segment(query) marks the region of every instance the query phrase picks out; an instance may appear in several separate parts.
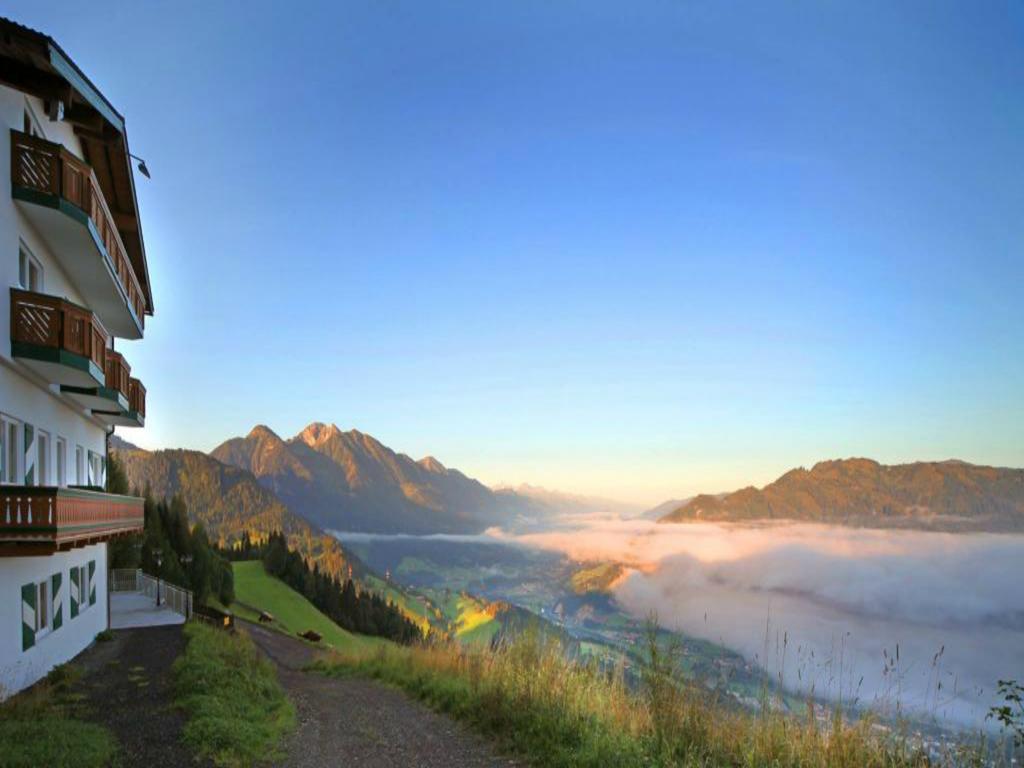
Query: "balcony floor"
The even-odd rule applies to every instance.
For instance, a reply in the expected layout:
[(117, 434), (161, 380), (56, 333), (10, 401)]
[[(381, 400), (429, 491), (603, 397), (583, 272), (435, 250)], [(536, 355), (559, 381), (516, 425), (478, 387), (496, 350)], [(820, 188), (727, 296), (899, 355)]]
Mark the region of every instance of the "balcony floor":
[(110, 592), (109, 596), (110, 602), (110, 621), (112, 629), (120, 629), (181, 624), (185, 623), (185, 617), (169, 608), (163, 603), (158, 609), (155, 604), (155, 599), (138, 592)]

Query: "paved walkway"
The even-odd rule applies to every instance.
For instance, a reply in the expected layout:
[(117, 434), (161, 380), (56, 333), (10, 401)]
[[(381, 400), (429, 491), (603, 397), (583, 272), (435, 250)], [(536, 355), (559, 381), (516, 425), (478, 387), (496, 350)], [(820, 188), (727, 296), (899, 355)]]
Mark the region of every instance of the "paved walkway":
[(184, 624), (185, 617), (163, 605), (158, 608), (155, 604), (155, 599), (136, 592), (109, 592), (111, 616), (111, 629), (120, 629), (149, 627)]
[(172, 665), (184, 649), (185, 640), (180, 626), (166, 626), (127, 630), (114, 633), (111, 641), (96, 643), (73, 662), (84, 673), (73, 689), (80, 695), (86, 718), (112, 730), (120, 745), (120, 754), (115, 764), (124, 768), (213, 768), (208, 760), (197, 758), (181, 739), (186, 715), (171, 705), (174, 699)]
[(499, 756), (488, 742), (456, 722), (410, 699), (397, 690), (371, 680), (332, 678), (301, 670), (313, 659), (315, 652), (309, 645), (255, 625), (239, 622), (238, 626), (252, 637), (262, 651), (277, 664), (280, 681), (297, 707), (299, 726), (286, 746), (287, 757), (281, 765), (291, 768), (319, 768), (323, 766), (343, 766), (355, 768), (493, 768), (519, 765), (516, 761)]

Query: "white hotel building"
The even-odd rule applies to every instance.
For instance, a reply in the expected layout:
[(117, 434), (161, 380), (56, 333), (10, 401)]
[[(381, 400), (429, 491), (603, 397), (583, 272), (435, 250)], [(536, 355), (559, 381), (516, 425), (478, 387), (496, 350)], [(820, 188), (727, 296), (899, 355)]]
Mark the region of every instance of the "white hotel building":
[(29, 685), (86, 648), (108, 624), (107, 543), (111, 538), (143, 530), (143, 500), (104, 493), (107, 439), (115, 426), (142, 426), (145, 412), (145, 390), (117, 349), (117, 339), (141, 339), (152, 301), (124, 119), (50, 37), (0, 18), (0, 421), (0, 699)]

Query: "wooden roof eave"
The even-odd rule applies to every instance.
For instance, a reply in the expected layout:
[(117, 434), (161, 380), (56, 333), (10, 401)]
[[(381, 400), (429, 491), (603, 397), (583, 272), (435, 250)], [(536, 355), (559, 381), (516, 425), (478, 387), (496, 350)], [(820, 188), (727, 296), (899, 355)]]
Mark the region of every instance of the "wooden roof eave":
[(153, 315), (153, 301), (143, 238), (139, 220), (137, 199), (124, 119), (52, 38), (8, 19), (0, 18), (0, 81), (45, 100), (61, 100), (65, 103), (64, 120), (72, 124), (82, 143), (84, 160), (91, 165), (114, 217), (145, 298), (146, 314)]

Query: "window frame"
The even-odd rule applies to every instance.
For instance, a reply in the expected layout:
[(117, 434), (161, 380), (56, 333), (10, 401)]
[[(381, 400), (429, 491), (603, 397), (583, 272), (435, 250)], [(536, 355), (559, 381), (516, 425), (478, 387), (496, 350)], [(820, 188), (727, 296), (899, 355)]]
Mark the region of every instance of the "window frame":
[(37, 429), (36, 436), (36, 486), (43, 486), (51, 485), (50, 481), (51, 447), (51, 436), (49, 432), (41, 429)]
[(67, 441), (64, 437), (57, 435), (55, 442), (55, 460), (54, 464), (55, 476), (55, 485), (59, 487), (67, 487)]
[(88, 563), (76, 566), (72, 568), (77, 571), (78, 579), (78, 593), (76, 596), (78, 608), (77, 609), (79, 617), (90, 608), (90, 591)]
[[(3, 432), (3, 436), (0, 442), (6, 454), (0, 464), (0, 484), (7, 485), (24, 485), (24, 423), (4, 413), (0, 413), (0, 428)], [(13, 469), (10, 465), (12, 457), (14, 461)], [(9, 439), (14, 435), (14, 440)]]
[(36, 583), (36, 598), (35, 637), (36, 643), (51, 632), (53, 628), (52, 603), (52, 598), (50, 585), (52, 577), (48, 577)]
[(76, 444), (75, 453), (75, 485), (87, 485), (87, 481), (88, 477), (87, 473), (86, 454), (84, 447), (80, 444)]
[[(23, 290), (41, 293), (45, 293), (45, 271), (42, 264), (23, 240), (19, 240), (18, 256), (19, 260), (18, 273), (18, 286)], [(37, 282), (33, 285), (32, 272), (34, 267), (38, 278)]]
[(87, 485), (91, 486), (104, 487), (104, 464), (103, 455), (89, 449), (87, 467), (88, 471), (87, 480)]

